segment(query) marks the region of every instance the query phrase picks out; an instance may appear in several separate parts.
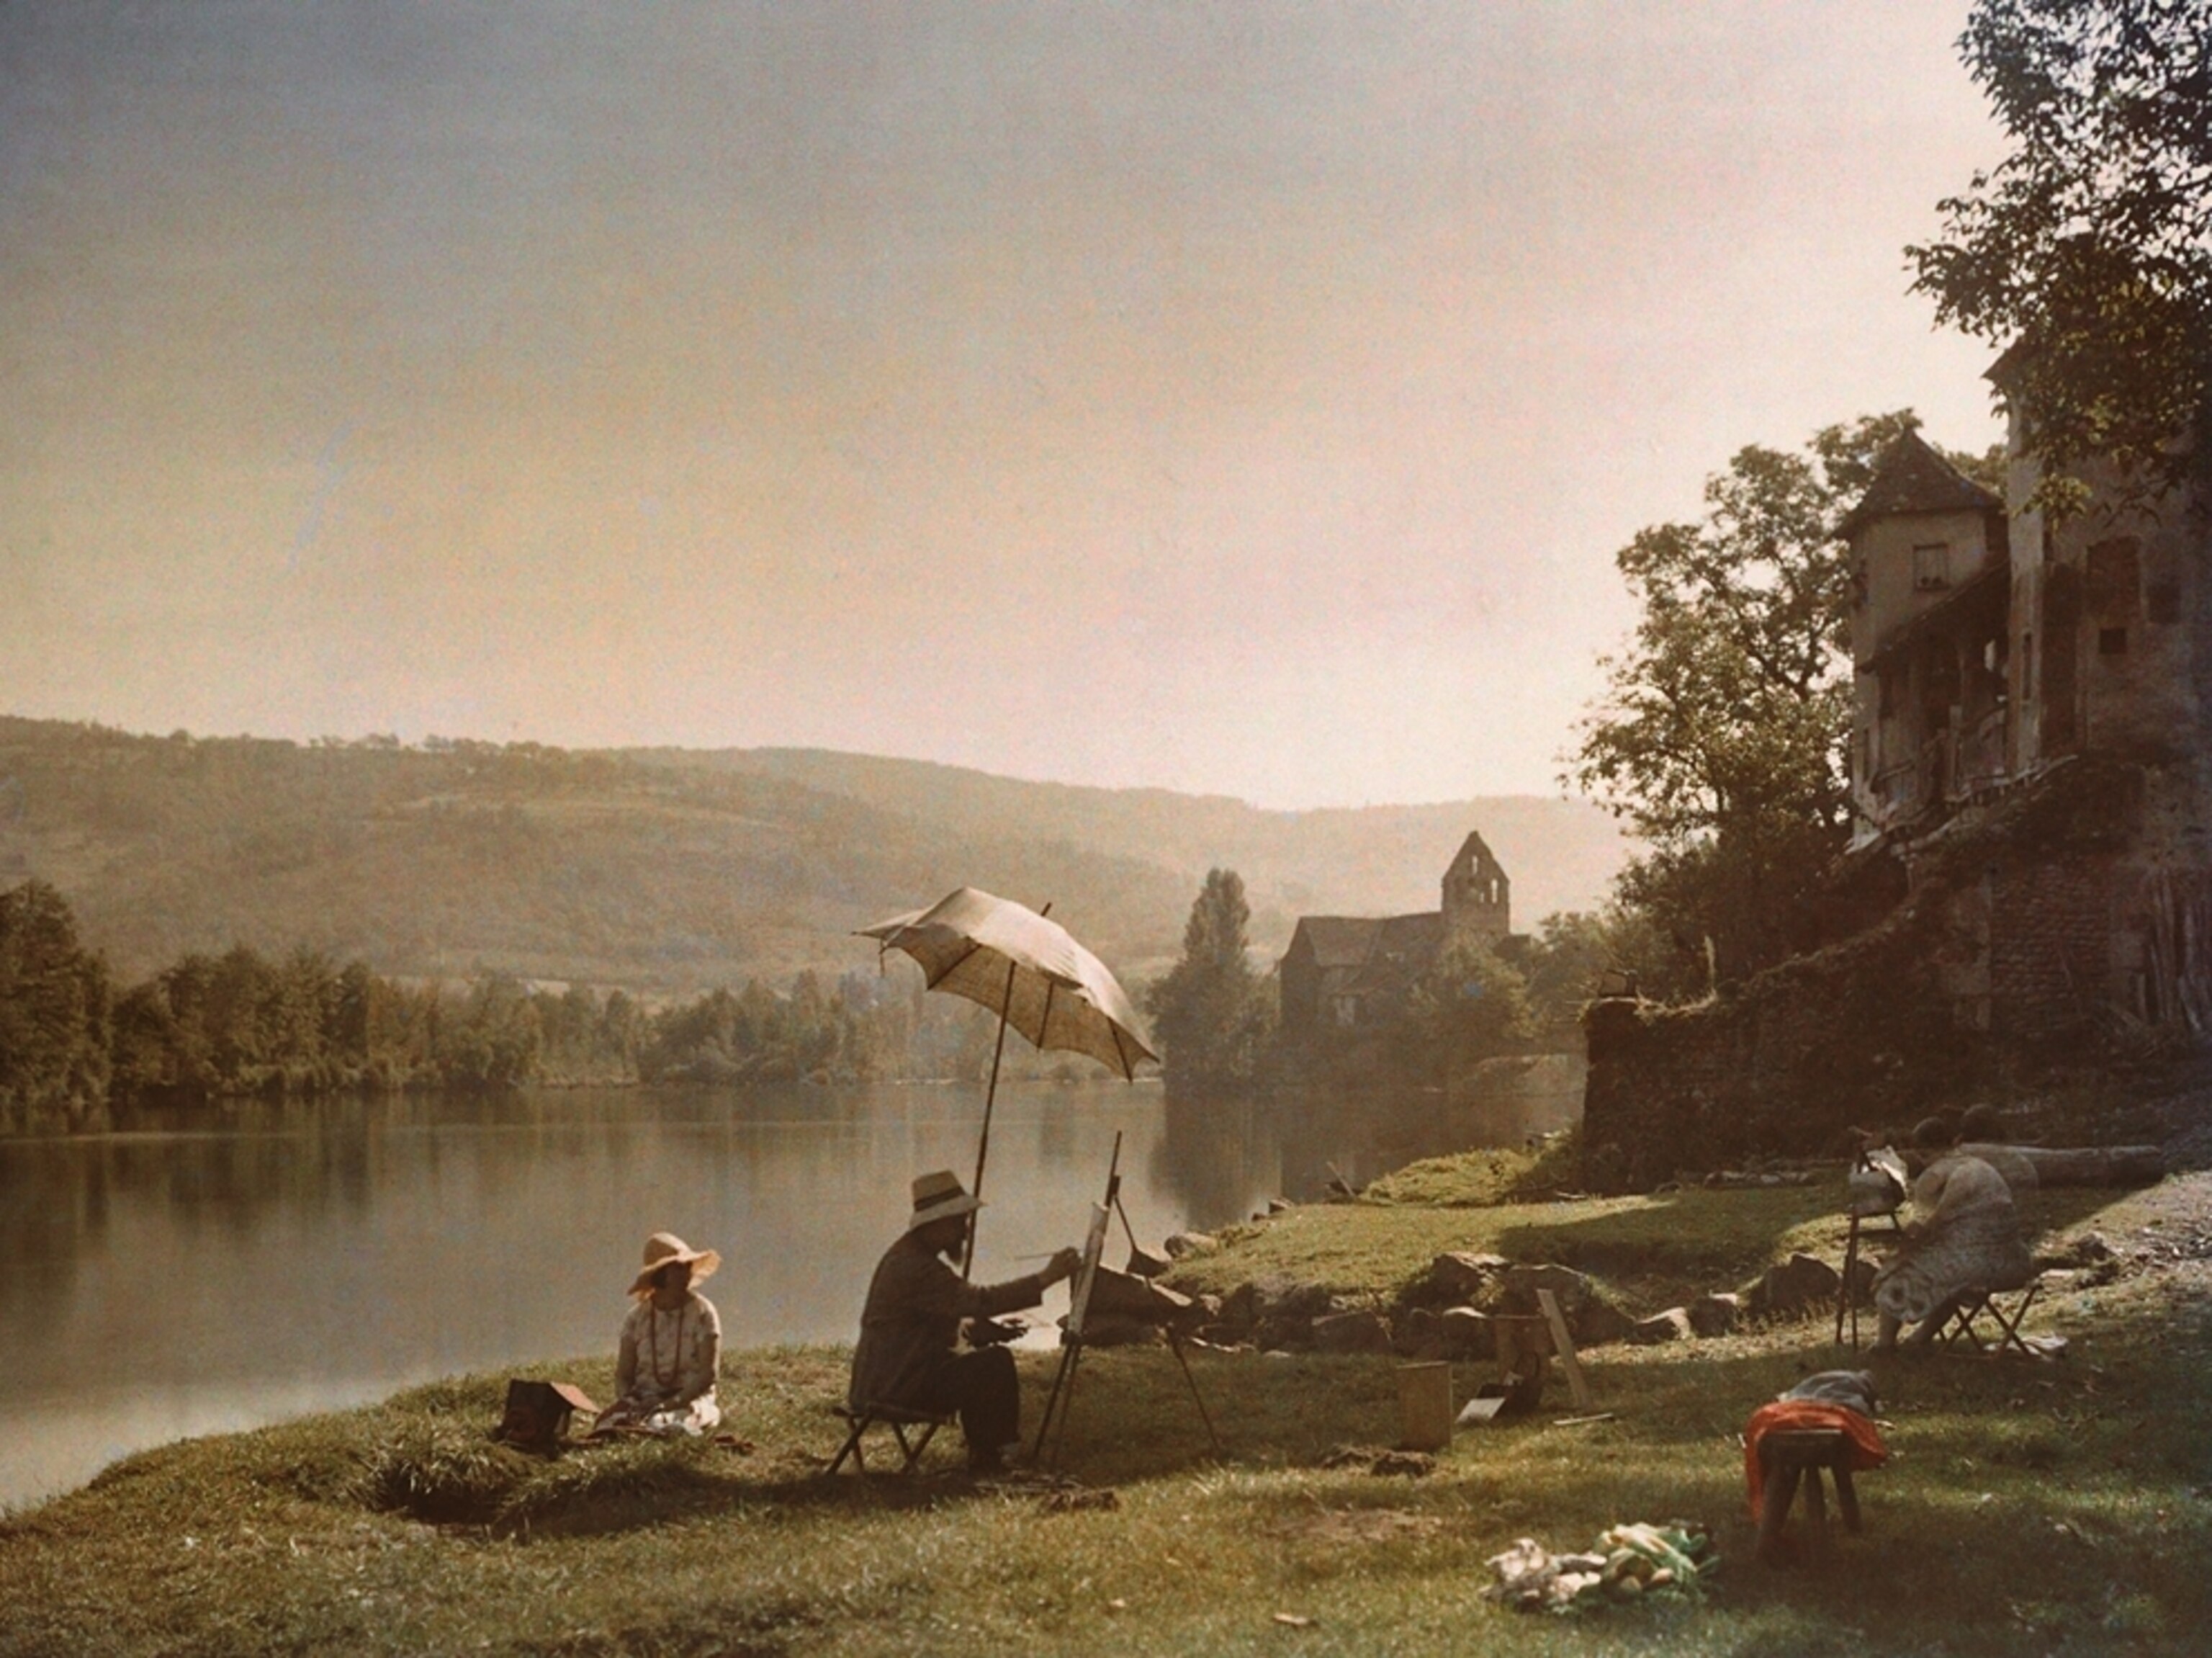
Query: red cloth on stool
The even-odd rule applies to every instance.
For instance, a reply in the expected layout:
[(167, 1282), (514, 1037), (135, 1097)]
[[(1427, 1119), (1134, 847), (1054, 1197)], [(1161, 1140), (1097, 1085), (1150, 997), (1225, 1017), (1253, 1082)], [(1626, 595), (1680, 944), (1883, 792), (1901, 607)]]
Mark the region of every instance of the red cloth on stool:
[(1778, 1430), (1841, 1429), (1846, 1436), (1850, 1447), (1846, 1455), (1847, 1466), (1854, 1472), (1879, 1466), (1887, 1460), (1887, 1450), (1874, 1423), (1857, 1411), (1839, 1405), (1810, 1399), (1784, 1399), (1765, 1405), (1753, 1414), (1745, 1432), (1745, 1467), (1751, 1515), (1755, 1523), (1760, 1519), (1765, 1481), (1759, 1455), (1760, 1442), (1768, 1433)]

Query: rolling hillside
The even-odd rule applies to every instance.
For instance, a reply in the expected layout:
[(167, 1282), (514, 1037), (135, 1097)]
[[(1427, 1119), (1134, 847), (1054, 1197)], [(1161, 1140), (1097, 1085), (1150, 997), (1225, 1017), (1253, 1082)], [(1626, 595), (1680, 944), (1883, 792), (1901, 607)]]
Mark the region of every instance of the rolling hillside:
[(1429, 804), (1291, 812), (1263, 810), (1227, 797), (1024, 782), (940, 765), (809, 750), (763, 749), (746, 751), (653, 751), (662, 761), (775, 777), (830, 792), (962, 833), (980, 833), (991, 825), (1026, 824), (1030, 833), (1174, 869), (1193, 892), (1209, 867), (1233, 867), (1243, 876), (1253, 906), (1255, 943), (1279, 952), (1300, 913), (1394, 914), (1437, 907), (1441, 872), (1469, 829), (1480, 829), (1512, 880), (1515, 925), (1524, 930), (1553, 911), (1594, 907), (1630, 850), (1608, 815), (1589, 803), (1517, 795)]
[(1523, 798), (1300, 814), (1263, 812), (1228, 799), (1031, 783), (921, 763), (788, 750), (568, 752), (527, 744), (301, 745), (271, 740), (140, 736), (82, 725), (0, 717), (0, 886), (37, 876), (58, 886), (122, 978), (137, 978), (185, 953), (241, 942), (273, 954), (304, 944), (398, 975), (459, 976), (483, 968), (672, 994), (800, 968), (867, 966), (873, 952), (849, 930), (965, 883), (1043, 903), (1126, 976), (1142, 978), (1172, 958), (1198, 878), (1214, 863), (1243, 871), (1254, 893), (1255, 943), (1279, 949), (1299, 911), (1377, 911), (1432, 907), (1440, 870), (1468, 827), (1480, 827), (1514, 877), (1516, 918), (1595, 902), (1625, 850), (1608, 821), (1587, 805)]

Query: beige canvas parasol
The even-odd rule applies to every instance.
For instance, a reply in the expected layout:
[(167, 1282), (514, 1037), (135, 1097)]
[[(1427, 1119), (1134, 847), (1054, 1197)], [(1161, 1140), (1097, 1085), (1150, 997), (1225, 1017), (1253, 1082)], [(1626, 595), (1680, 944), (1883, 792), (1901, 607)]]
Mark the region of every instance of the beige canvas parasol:
[(901, 949), (921, 966), (929, 989), (957, 994), (1002, 1015), (988, 1089), (972, 1193), (981, 1197), (997, 1077), (1006, 1029), (1017, 1030), (1040, 1050), (1078, 1052), (1097, 1059), (1131, 1081), (1138, 1062), (1157, 1058), (1137, 1033), (1137, 1018), (1129, 999), (1109, 970), (1063, 928), (1039, 912), (975, 888), (963, 887), (928, 909), (899, 916), (860, 930), (884, 950)]

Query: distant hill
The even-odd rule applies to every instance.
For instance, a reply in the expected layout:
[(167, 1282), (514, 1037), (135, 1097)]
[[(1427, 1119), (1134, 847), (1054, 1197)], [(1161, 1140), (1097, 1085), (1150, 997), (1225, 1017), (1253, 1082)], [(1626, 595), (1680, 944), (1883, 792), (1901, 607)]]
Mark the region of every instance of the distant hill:
[(1210, 867), (1235, 868), (1244, 879), (1254, 911), (1253, 941), (1279, 953), (1301, 913), (1392, 914), (1437, 908), (1443, 870), (1470, 829), (1480, 829), (1510, 877), (1515, 926), (1525, 931), (1547, 913), (1596, 906), (1632, 849), (1607, 813), (1585, 802), (1510, 795), (1430, 804), (1287, 812), (1263, 810), (1229, 797), (1026, 782), (929, 763), (810, 750), (772, 749), (719, 751), (639, 751), (665, 763), (782, 778), (967, 834), (1019, 823), (1037, 838), (1059, 838), (1111, 855), (1165, 866), (1178, 874), (1192, 894)]
[(131, 979), (193, 951), (245, 942), (270, 954), (306, 945), (400, 976), (464, 976), (481, 969), (672, 994), (808, 967), (860, 967), (874, 958), (851, 929), (965, 883), (1043, 903), (1127, 977), (1142, 978), (1172, 959), (1197, 881), (1212, 863), (1238, 868), (1253, 893), (1255, 944), (1279, 950), (1299, 911), (1382, 912), (1433, 907), (1442, 868), (1468, 827), (1480, 827), (1513, 877), (1516, 923), (1597, 901), (1626, 850), (1608, 820), (1588, 805), (1525, 797), (1310, 813), (1265, 812), (1228, 799), (1027, 783), (924, 763), (803, 751), (563, 751), (532, 744), (338, 744), (137, 735), (78, 724), (0, 717), (0, 887), (41, 876), (69, 897), (88, 939)]

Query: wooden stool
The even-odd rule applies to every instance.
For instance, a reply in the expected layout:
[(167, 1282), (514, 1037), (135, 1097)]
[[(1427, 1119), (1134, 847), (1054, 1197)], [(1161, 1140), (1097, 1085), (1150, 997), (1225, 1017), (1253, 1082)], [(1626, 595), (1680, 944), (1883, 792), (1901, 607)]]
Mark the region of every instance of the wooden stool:
[(1826, 1470), (1834, 1480), (1837, 1504), (1846, 1530), (1855, 1533), (1861, 1530), (1860, 1515), (1849, 1463), (1852, 1445), (1842, 1429), (1777, 1429), (1759, 1440), (1759, 1460), (1764, 1480), (1756, 1556), (1764, 1564), (1775, 1564), (1782, 1562), (1781, 1532), (1802, 1484), (1806, 1498), (1808, 1556), (1816, 1560), (1825, 1556), (1828, 1544), (1826, 1504), (1821, 1483), (1821, 1470)]
[[(938, 1429), (954, 1419), (951, 1414), (939, 1415), (873, 1403), (862, 1410), (854, 1410), (842, 1405), (832, 1405), (833, 1413), (849, 1423), (849, 1432), (825, 1472), (834, 1477), (849, 1458), (860, 1473), (866, 1473), (862, 1439), (870, 1428), (880, 1424), (890, 1428), (902, 1456), (901, 1473), (913, 1472)], [(910, 1440), (909, 1429), (920, 1430)]]

